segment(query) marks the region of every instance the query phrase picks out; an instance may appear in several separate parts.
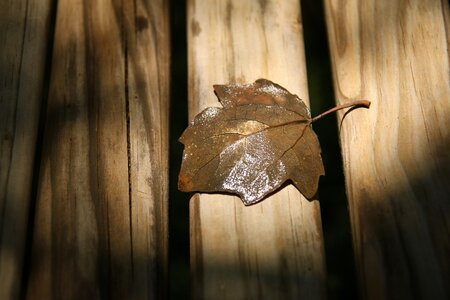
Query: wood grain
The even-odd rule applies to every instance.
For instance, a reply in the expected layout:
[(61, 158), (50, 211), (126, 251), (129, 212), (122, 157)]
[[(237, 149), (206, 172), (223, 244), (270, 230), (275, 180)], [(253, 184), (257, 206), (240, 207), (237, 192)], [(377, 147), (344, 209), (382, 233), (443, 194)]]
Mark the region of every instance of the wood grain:
[(18, 299), (21, 288), (22, 272), (32, 187), (32, 181), (41, 106), (45, 91), (45, 71), (50, 29), (51, 1), (31, 1), (1, 1), (0, 6), (0, 155), (0, 299)]
[[(197, 194), (190, 201), (191, 245), (191, 261), (194, 299), (300, 299), (316, 299), (324, 297), (325, 289), (324, 251), (319, 204), (317, 200), (308, 202), (291, 184), (254, 206), (245, 207), (237, 197), (215, 194)], [(302, 36), (301, 14), (298, 1), (250, 1), (246, 0), (214, 1), (198, 1), (190, 0), (188, 6), (189, 113), (191, 118), (207, 106), (220, 106), (212, 90), (212, 84), (235, 83), (250, 83), (259, 78), (263, 77), (282, 85), (308, 102), (308, 96)]]
[(370, 110), (357, 110), (346, 116), (342, 124), (341, 139), (355, 250), (362, 297), (368, 299), (448, 299), (450, 295), (450, 222), (450, 186), (448, 181), (450, 177), (450, 120), (449, 9), (447, 1), (432, 0), (428, 1), (338, 1), (326, 0), (326, 15), (332, 58), (335, 91), (338, 103), (363, 98), (373, 101)]
[(30, 276), (27, 296), (31, 299), (128, 299), (163, 298), (166, 293), (167, 279), (167, 191), (169, 47), (168, 7), (166, 1), (89, 1), (65, 0), (59, 2), (58, 6), (49, 100), (37, 204)]

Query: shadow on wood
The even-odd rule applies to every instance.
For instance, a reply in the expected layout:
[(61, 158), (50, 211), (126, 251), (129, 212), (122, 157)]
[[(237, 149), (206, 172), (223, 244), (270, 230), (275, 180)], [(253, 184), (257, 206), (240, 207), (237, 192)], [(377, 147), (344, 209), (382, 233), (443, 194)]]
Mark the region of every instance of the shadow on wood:
[(114, 298), (118, 299), (164, 297), (167, 291), (167, 220), (169, 48), (168, 3), (155, 1), (118, 4), (112, 3), (77, 3), (68, 1), (59, 4), (58, 9), (50, 91), (35, 220), (32, 255), (27, 297), (40, 299), (55, 298)]
[(362, 296), (366, 299), (396, 298), (447, 299), (449, 295), (450, 268), (448, 258), (450, 239), (448, 221), (450, 217), (449, 188), (448, 181), (450, 170), (448, 148), (450, 144), (450, 91), (448, 46), (450, 17), (447, 1), (411, 1), (405, 2), (385, 1), (349, 2), (342, 6), (333, 1), (326, 1), (327, 20), (333, 65), (335, 90), (339, 103), (350, 101), (355, 98), (372, 100), (371, 110), (354, 112), (344, 119), (341, 141), (353, 232), (354, 245)]

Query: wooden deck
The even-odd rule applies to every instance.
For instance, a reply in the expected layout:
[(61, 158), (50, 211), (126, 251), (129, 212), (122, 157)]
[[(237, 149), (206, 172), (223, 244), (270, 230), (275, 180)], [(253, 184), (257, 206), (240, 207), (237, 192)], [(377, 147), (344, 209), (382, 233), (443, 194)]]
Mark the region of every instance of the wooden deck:
[[(339, 140), (344, 174), (348, 205), (359, 298), (364, 299), (446, 299), (450, 297), (450, 88), (450, 11), (448, 1), (324, 0), (323, 8), (312, 1), (192, 0), (185, 2), (157, 0), (142, 1), (4, 0), (0, 7), (0, 299), (163, 299), (170, 298), (215, 299), (349, 299), (348, 295), (337, 293), (332, 262), (348, 256), (327, 245), (330, 203), (338, 197), (324, 180), (318, 198), (308, 202), (293, 186), (287, 185), (257, 205), (245, 207), (237, 197), (217, 194), (198, 194), (179, 200), (168, 188), (176, 185), (169, 172), (176, 173), (179, 154), (169, 151), (169, 141), (177, 140), (176, 118), (188, 114), (190, 118), (207, 106), (219, 106), (211, 85), (218, 83), (246, 83), (262, 77), (279, 83), (314, 107), (321, 106), (317, 91), (327, 87), (309, 83), (315, 76), (312, 71), (331, 73), (336, 104), (359, 99), (372, 100), (371, 109), (338, 114), (337, 123), (317, 129)], [(307, 57), (313, 46), (307, 36), (315, 35), (315, 28), (305, 28), (303, 19), (316, 18), (310, 14), (325, 15), (331, 66)], [(173, 253), (187, 251), (176, 239), (185, 240), (190, 239), (190, 278), (183, 277)], [(190, 229), (176, 230), (184, 223), (172, 209), (182, 207), (175, 201), (189, 201)], [(323, 149), (326, 173), (333, 175), (332, 167), (342, 163), (327, 160), (330, 149)], [(346, 218), (345, 203), (339, 203), (339, 217)], [(180, 286), (187, 286), (190, 280), (191, 291), (173, 292)], [(177, 38), (186, 34), (187, 48)], [(187, 60), (188, 68), (184, 74), (180, 63)], [(180, 26), (180, 7), (186, 15)]]

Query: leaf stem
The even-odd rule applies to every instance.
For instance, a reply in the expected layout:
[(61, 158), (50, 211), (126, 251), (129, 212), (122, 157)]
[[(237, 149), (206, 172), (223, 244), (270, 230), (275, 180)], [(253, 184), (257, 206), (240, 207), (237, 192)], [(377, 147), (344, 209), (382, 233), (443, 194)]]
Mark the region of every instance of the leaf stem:
[(339, 105), (326, 111), (315, 117), (311, 120), (311, 124), (312, 123), (331, 113), (336, 112), (336, 111), (350, 107), (362, 107), (369, 108), (371, 103), (369, 100), (358, 100), (348, 103)]

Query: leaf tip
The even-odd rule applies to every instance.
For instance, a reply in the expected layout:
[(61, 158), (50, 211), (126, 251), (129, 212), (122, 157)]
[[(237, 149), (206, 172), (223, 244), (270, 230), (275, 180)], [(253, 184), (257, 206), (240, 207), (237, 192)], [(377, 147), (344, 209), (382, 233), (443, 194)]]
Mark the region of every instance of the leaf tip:
[(223, 91), (226, 86), (221, 84), (213, 84), (213, 89), (215, 94), (220, 98), (220, 96), (222, 96)]
[(178, 189), (183, 192), (189, 192), (193, 190), (194, 185), (192, 181), (188, 176), (180, 174), (178, 182)]

